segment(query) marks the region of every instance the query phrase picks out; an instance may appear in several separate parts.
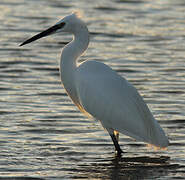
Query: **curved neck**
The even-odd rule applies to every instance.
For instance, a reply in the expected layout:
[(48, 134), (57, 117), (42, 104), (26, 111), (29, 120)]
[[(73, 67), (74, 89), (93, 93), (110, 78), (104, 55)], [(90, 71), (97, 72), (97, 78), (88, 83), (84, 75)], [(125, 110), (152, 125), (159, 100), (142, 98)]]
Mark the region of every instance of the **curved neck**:
[(78, 59), (87, 48), (89, 43), (89, 35), (88, 30), (86, 26), (84, 26), (81, 30), (75, 33), (74, 32), (74, 37), (72, 41), (63, 48), (61, 56), (60, 67), (60, 74), (61, 80), (63, 83), (64, 87), (66, 90), (68, 94), (72, 99), (75, 103), (76, 101), (76, 95), (75, 82), (74, 77), (75, 79), (75, 73), (77, 66), (77, 61)]

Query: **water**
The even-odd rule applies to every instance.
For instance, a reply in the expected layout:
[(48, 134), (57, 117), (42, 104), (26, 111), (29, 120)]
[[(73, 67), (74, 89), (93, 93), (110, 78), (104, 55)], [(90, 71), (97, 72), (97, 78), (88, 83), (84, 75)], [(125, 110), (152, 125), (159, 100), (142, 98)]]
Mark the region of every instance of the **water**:
[[(99, 0), (90, 1), (28, 0), (1, 0), (0, 5), (0, 41), (1, 45), (0, 54), (0, 149), (0, 179), (112, 179), (183, 179), (185, 172), (185, 92), (185, 67), (184, 63), (185, 35), (184, 14), (185, 5), (184, 1), (161, 0), (157, 1), (127, 1), (121, 0), (113, 1)], [(88, 50), (80, 60), (96, 59), (109, 65), (120, 74), (128, 79), (137, 88), (164, 129), (168, 136), (171, 143), (167, 151), (157, 151), (148, 147), (143, 143), (134, 141), (124, 135), (120, 136), (120, 145), (125, 153), (121, 159), (115, 157), (113, 145), (108, 135), (97, 121), (90, 120), (80, 113), (67, 96), (60, 82), (58, 68), (58, 62), (63, 42), (69, 42), (72, 36), (64, 35), (59, 35), (48, 37), (21, 48), (17, 46), (26, 39), (52, 25), (65, 15), (69, 14), (75, 10), (79, 10), (84, 14), (83, 19), (87, 22), (91, 37), (91, 42)]]

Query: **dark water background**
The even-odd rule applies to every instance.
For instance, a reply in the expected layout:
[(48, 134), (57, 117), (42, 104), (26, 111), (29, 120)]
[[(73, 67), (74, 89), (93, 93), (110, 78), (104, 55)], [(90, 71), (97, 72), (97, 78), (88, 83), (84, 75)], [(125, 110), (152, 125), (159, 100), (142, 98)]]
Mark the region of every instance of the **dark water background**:
[[(150, 1), (146, 0), (117, 0), (113, 1), (107, 0), (82, 1), (42, 0), (0, 0), (0, 117), (0, 179), (32, 179), (36, 178), (47, 179), (177, 179), (184, 179), (185, 173), (185, 67), (184, 59), (185, 53), (185, 4), (184, 0), (173, 1), (169, 0)], [(79, 112), (67, 96), (60, 82), (58, 69), (58, 65), (62, 44), (71, 40), (71, 36), (57, 35), (46, 38), (24, 47), (17, 46), (24, 40), (52, 25), (65, 16), (75, 10), (79, 10), (84, 14), (83, 18), (87, 23), (91, 36), (91, 42), (88, 50), (80, 60), (96, 59), (109, 65), (133, 84), (142, 95), (168, 136), (171, 143), (167, 151), (157, 151), (147, 147), (144, 143), (136, 142), (122, 134), (120, 140), (121, 147), (125, 153), (122, 159), (115, 158), (113, 145), (110, 138), (98, 122), (87, 119), (83, 114)]]

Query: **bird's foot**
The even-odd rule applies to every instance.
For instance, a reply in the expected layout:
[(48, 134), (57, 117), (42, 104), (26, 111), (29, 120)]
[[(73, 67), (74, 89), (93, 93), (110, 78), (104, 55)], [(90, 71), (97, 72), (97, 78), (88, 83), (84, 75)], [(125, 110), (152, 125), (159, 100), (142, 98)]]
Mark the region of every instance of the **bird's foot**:
[(121, 157), (121, 156), (123, 152), (120, 148), (119, 150), (116, 150), (115, 153), (116, 157)]

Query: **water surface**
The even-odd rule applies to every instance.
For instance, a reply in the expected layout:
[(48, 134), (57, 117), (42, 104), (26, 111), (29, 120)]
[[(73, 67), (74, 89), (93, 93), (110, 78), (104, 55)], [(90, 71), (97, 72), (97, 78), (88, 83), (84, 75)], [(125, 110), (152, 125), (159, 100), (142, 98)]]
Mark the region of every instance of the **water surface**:
[[(185, 92), (185, 67), (184, 63), (185, 35), (185, 15), (184, 11), (185, 5), (184, 1), (160, 0), (156, 2), (152, 1), (123, 0), (111, 1), (89, 1), (36, 0), (0, 0), (0, 45), (0, 119), (1, 123), (0, 130), (0, 179), (99, 179), (176, 179), (183, 178), (185, 171)], [(144, 143), (136, 142), (124, 135), (120, 136), (120, 145), (125, 153), (121, 159), (114, 157), (114, 149), (110, 138), (97, 121), (86, 118), (73, 104), (66, 94), (60, 82), (58, 67), (61, 49), (65, 43), (71, 40), (71, 35), (57, 35), (48, 37), (21, 48), (17, 46), (26, 39), (52, 25), (74, 10), (79, 10), (84, 14), (83, 19), (87, 23), (91, 36), (91, 41), (88, 51), (81, 57), (81, 61), (88, 59), (101, 61), (109, 65), (120, 74), (128, 79), (138, 90), (169, 137), (170, 145), (167, 151), (157, 151), (147, 147)]]

